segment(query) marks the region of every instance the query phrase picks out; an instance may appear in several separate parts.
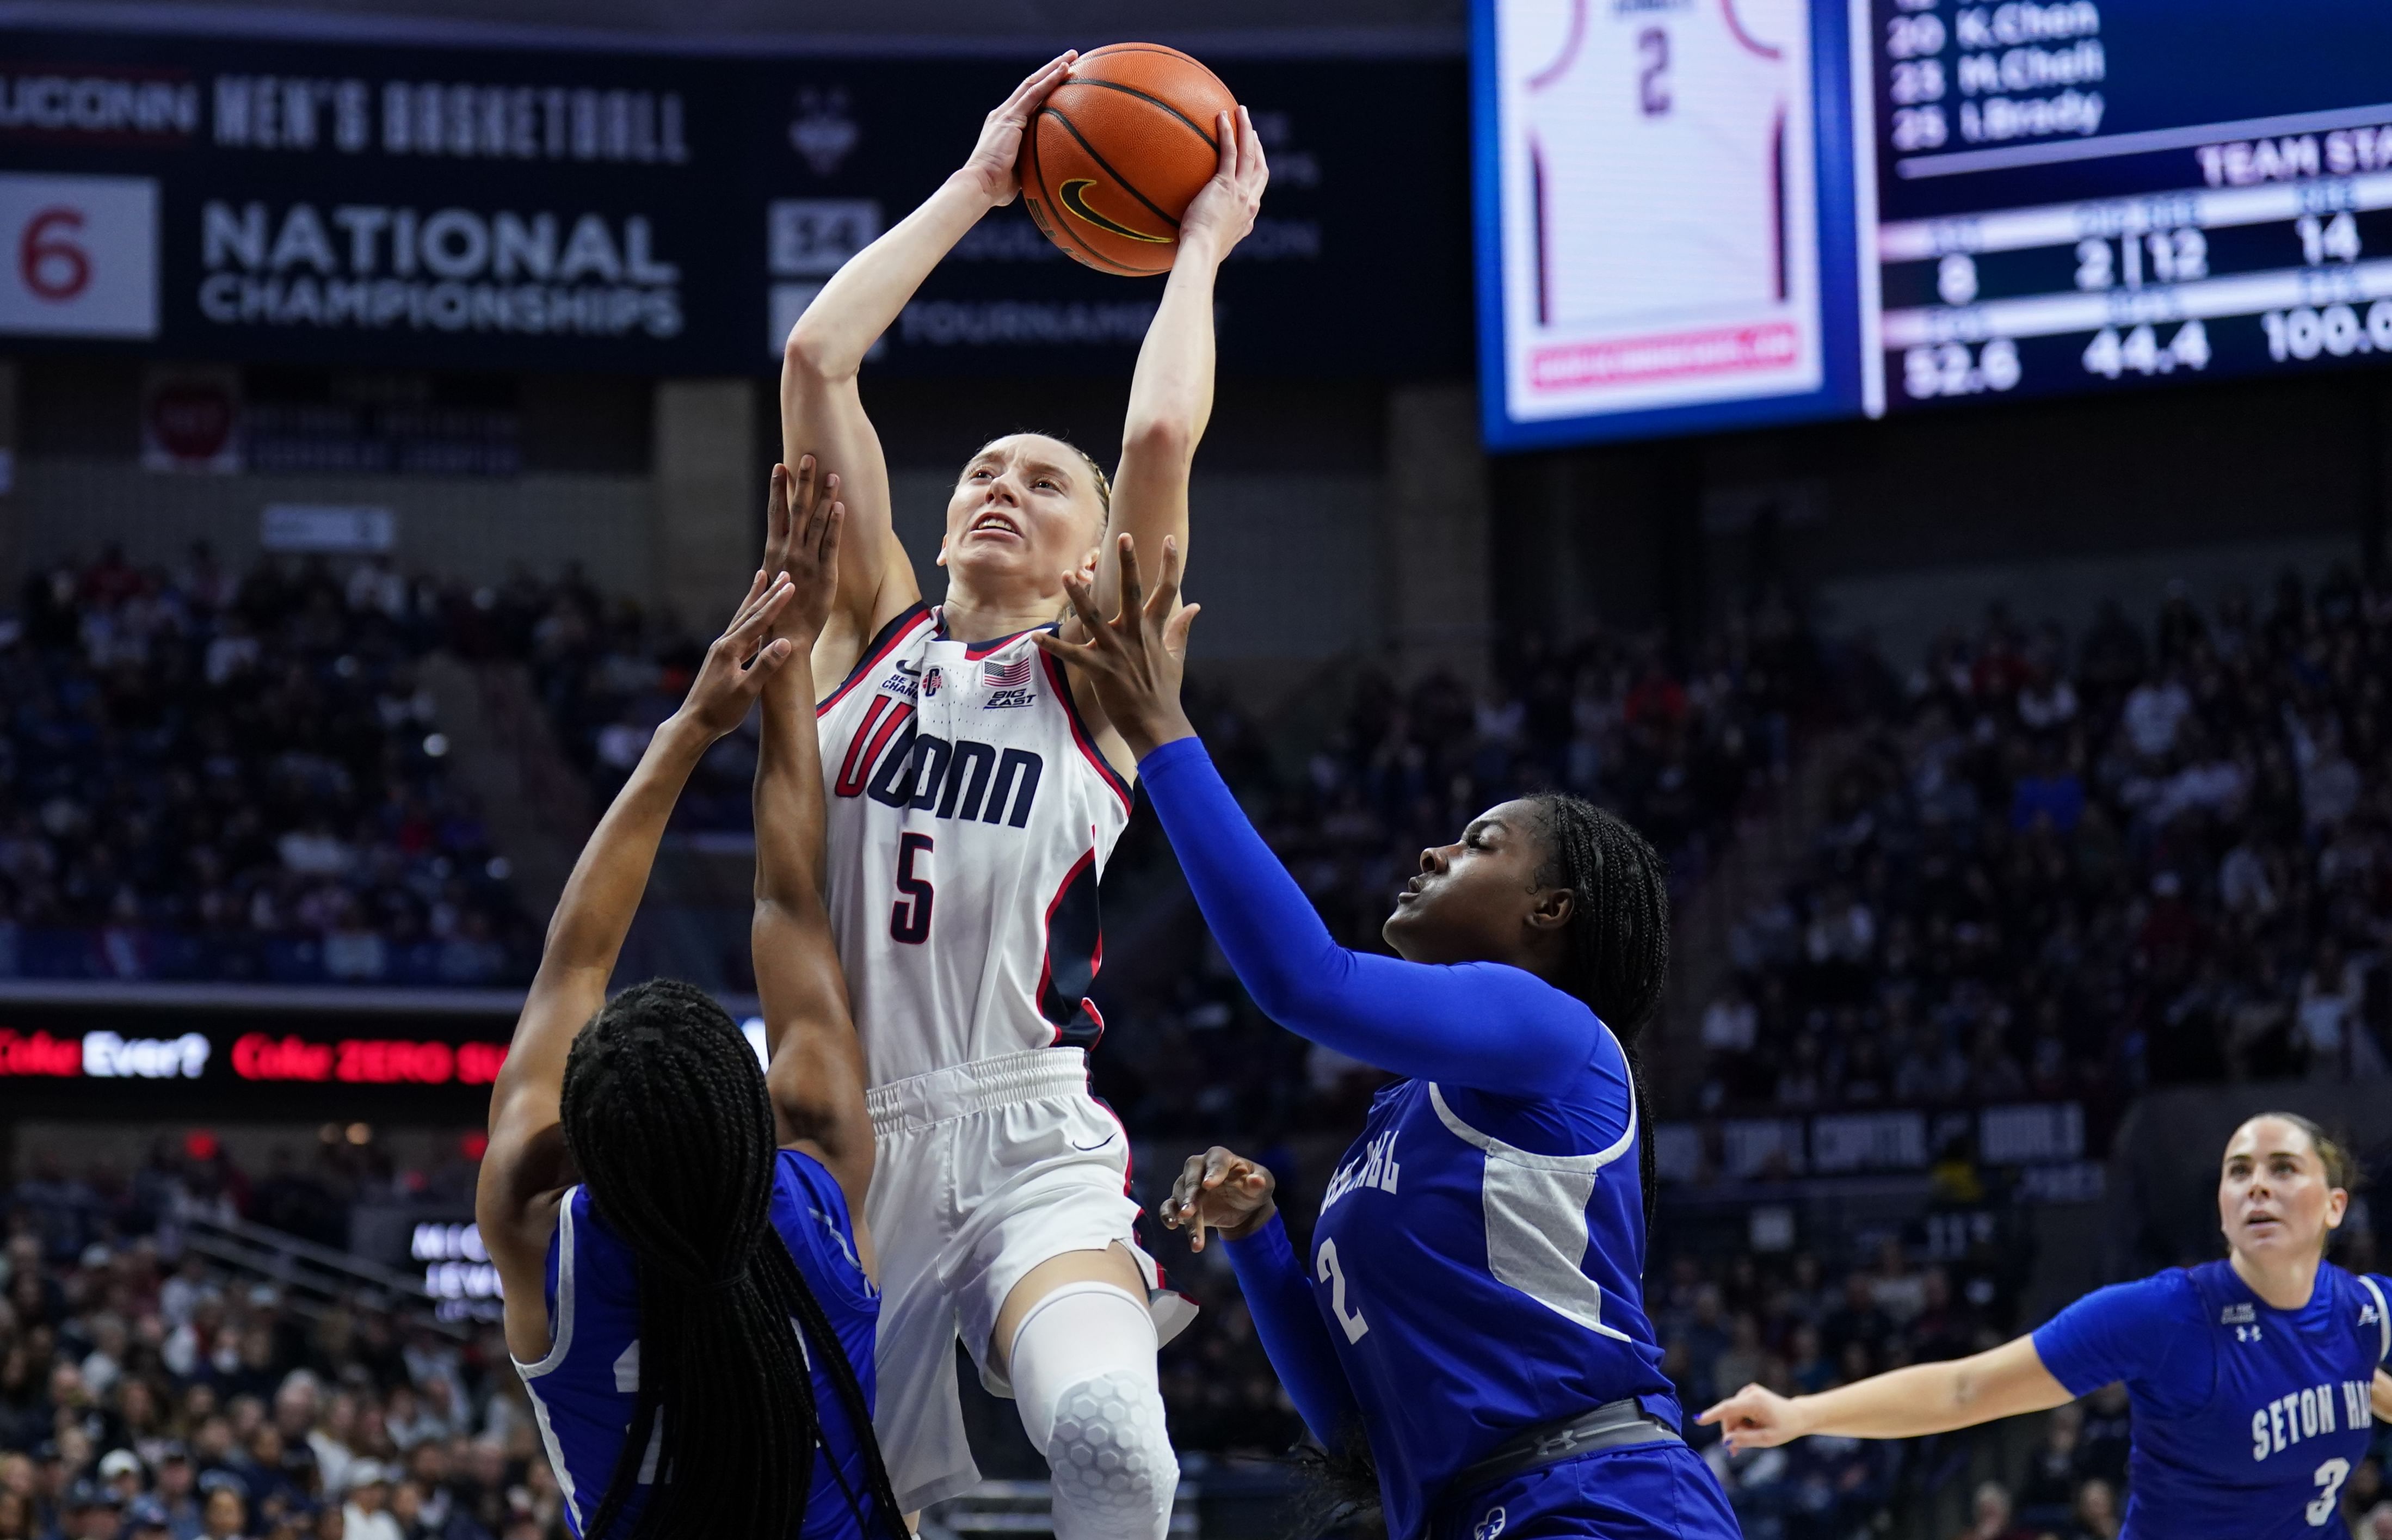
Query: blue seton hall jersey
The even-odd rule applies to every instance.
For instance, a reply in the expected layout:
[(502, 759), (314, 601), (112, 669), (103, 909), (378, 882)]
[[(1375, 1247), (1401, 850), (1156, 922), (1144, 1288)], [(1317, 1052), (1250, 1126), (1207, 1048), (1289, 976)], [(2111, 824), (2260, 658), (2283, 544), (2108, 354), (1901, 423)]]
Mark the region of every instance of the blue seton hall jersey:
[[(1682, 1417), (1640, 1299), (1644, 1244), (1633, 1096), (1619, 1095), (1606, 1107), (1513, 1100), (1413, 1078), (1384, 1089), (1328, 1187), (1305, 1267), (1380, 1466), (1389, 1533), (1400, 1540), (1419, 1533), (1456, 1474), (1523, 1430), (1632, 1396), (1660, 1422), (1677, 1429)], [(1626, 1091), (1625, 1056), (1606, 1031), (1595, 1068)], [(1690, 1451), (1672, 1445), (1709, 1487), (1716, 1488)]]
[[(629, 1431), (639, 1386), (638, 1294), (633, 1254), (592, 1207), (586, 1189), (578, 1185), (566, 1193), (547, 1256), (545, 1286), (553, 1345), (540, 1364), (517, 1364), (566, 1501), (567, 1523), (577, 1537), (603, 1502)], [(779, 1151), (770, 1217), (829, 1321), (870, 1404), (874, 1394), (875, 1338), (880, 1300), (858, 1262), (845, 1195), (825, 1167), (803, 1152)], [(864, 1531), (839, 1488), (854, 1494), (864, 1520), (873, 1516), (863, 1449), (832, 1381), (800, 1334), (800, 1348), (807, 1351), (825, 1445), (838, 1454), (838, 1471), (816, 1450), (804, 1540), (858, 1540)], [(624, 1534), (644, 1506), (661, 1449), (661, 1414), (658, 1433), (651, 1440), (634, 1493), (615, 1533)]]
[(2370, 1447), (2372, 1377), (2392, 1348), (2385, 1280), (2321, 1264), (2309, 1302), (2296, 1311), (2277, 1310), (2253, 1294), (2225, 1260), (2100, 1290), (2068, 1308), (2033, 1335), (2044, 1365), (2074, 1395), (2124, 1379), (2134, 1412), (2129, 1495), (2121, 1540), (2340, 1540), (2348, 1533), (2339, 1513), (2343, 1485)]

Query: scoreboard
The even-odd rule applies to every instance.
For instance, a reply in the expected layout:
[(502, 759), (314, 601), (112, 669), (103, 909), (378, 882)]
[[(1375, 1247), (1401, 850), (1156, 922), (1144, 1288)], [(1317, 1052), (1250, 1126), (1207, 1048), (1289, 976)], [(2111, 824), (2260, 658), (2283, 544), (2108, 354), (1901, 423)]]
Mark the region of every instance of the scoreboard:
[(2268, 6), (2079, 0), (1955, 6), (1946, 0), (1877, 0), (1871, 19), (1879, 189), (1877, 236), (1888, 407), (1898, 409), (1977, 396), (2112, 389), (2175, 377), (2268, 372), (2392, 352), (2392, 7), (2332, 0), (2280, 0)]
[[(1756, 35), (1764, 0), (1479, 0), (1476, 59), (1482, 392), (1489, 446), (1511, 448), (1837, 415), (1934, 410), (1979, 399), (2139, 388), (2181, 380), (2360, 365), (2392, 353), (2392, 6), (2289, 0), (2261, 7), (2214, 0), (1778, 0), (1777, 32), (1807, 38), (1808, 86), (1781, 94), (1789, 123), (1762, 176), (1727, 160), (1681, 163), (1661, 181), (1639, 173), (1640, 143), (1660, 137), (1640, 101), (1587, 103), (1614, 152), (1598, 196), (1635, 216), (1570, 225), (1554, 173), (1561, 113), (1523, 56), (1554, 57), (1554, 36), (1637, 58), (1695, 46), (1726, 16), (1732, 35)], [(1689, 224), (1732, 233), (1791, 201), (1801, 217), (1780, 221), (1788, 242), (1813, 241), (1782, 266), (1815, 284), (1781, 289), (1818, 367), (1808, 377), (1714, 365), (1698, 372), (1706, 389), (1662, 399), (1543, 389), (1575, 342), (1552, 303), (1566, 274), (1633, 295), (1665, 280), (1682, 313), (1719, 309), (1731, 296), (1704, 292), (1710, 270), (1649, 232)], [(1621, 96), (1620, 81), (1579, 69), (1590, 96)], [(1654, 310), (1653, 332), (1690, 330)]]

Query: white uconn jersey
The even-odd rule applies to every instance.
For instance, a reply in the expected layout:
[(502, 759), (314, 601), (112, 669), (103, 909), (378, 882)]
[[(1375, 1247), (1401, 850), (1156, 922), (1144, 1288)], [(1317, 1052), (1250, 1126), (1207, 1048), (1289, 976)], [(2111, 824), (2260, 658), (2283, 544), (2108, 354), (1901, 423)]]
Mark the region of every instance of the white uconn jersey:
[(1504, 54), (1524, 85), (1535, 210), (1537, 321), (1550, 327), (1787, 300), (1790, 285), (1787, 198), (1789, 95), (1802, 63), (1803, 8), (1782, 0), (1525, 0), (1505, 12), (1517, 30)]
[(873, 1086), (1033, 1048), (1094, 1047), (1103, 1023), (1085, 993), (1101, 960), (1097, 880), (1131, 812), (1131, 787), (1102, 757), (1074, 706), (1061, 668), (1035, 647), (1029, 633), (976, 646), (947, 636), (940, 610), (916, 604), (875, 636), (854, 672), (817, 711), (828, 804), (828, 909)]

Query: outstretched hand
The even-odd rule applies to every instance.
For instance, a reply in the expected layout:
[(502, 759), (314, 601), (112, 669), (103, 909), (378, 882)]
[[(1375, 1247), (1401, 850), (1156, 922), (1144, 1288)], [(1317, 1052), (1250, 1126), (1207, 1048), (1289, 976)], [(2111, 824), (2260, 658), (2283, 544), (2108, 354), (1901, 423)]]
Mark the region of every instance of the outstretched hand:
[(958, 175), (973, 182), (993, 207), (1010, 203), (1019, 191), (1018, 163), (1028, 121), (1056, 87), (1068, 78), (1078, 50), (1067, 50), (1028, 76), (986, 117), (977, 143)]
[(1161, 573), (1152, 594), (1144, 595), (1134, 538), (1124, 531), (1117, 540), (1120, 566), (1120, 613), (1109, 621), (1098, 618), (1091, 578), (1085, 572), (1064, 575), (1063, 586), (1087, 641), (1066, 641), (1060, 633), (1034, 633), (1034, 643), (1058, 659), (1086, 672), (1108, 717), (1139, 760), (1163, 743), (1196, 735), (1179, 702), (1189, 631), (1202, 606), (1178, 606), (1181, 566), (1176, 539), (1164, 538)]
[(709, 646), (678, 714), (715, 738), (735, 730), (746, 719), (767, 681), (799, 653), (789, 639), (771, 637), (771, 630), (794, 595), (788, 578), (759, 569), (740, 607), (722, 635)]
[(786, 465), (774, 465), (769, 494), (763, 572), (788, 580), (793, 593), (768, 633), (769, 639), (788, 641), (798, 654), (809, 654), (827, 620), (837, 592), (838, 542), (845, 517), (845, 505), (838, 500), (840, 477), (824, 472), (815, 456), (802, 456), (794, 474)]
[(1217, 263), (1252, 230), (1269, 176), (1264, 148), (1246, 107), (1218, 113), (1215, 126), (1219, 150), (1216, 172), (1186, 208), (1179, 225), (1181, 247), (1186, 250), (1193, 240)]
[(1723, 1442), (1731, 1454), (1780, 1445), (1805, 1433), (1794, 1402), (1757, 1384), (1747, 1384), (1742, 1390), (1702, 1413), (1696, 1420), (1701, 1424), (1721, 1426)]
[(1202, 1252), (1208, 1225), (1231, 1241), (1246, 1238), (1275, 1215), (1275, 1178), (1267, 1167), (1218, 1145), (1202, 1155), (1189, 1156), (1162, 1211), (1166, 1228), (1188, 1228), (1191, 1250)]

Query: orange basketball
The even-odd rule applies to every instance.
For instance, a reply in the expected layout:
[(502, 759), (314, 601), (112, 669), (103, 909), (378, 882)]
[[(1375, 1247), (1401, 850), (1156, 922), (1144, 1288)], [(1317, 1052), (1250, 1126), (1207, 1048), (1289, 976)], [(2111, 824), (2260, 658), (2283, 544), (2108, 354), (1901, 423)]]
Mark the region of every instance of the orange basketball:
[(1238, 105), (1228, 88), (1205, 66), (1184, 53), (1158, 45), (1126, 42), (1086, 52), (1027, 124), (1019, 166), (1025, 202), (1043, 233), (1075, 259), (1102, 272), (1138, 276), (1167, 272), (1176, 250), (1179, 217), (1217, 168), (1216, 118)]

